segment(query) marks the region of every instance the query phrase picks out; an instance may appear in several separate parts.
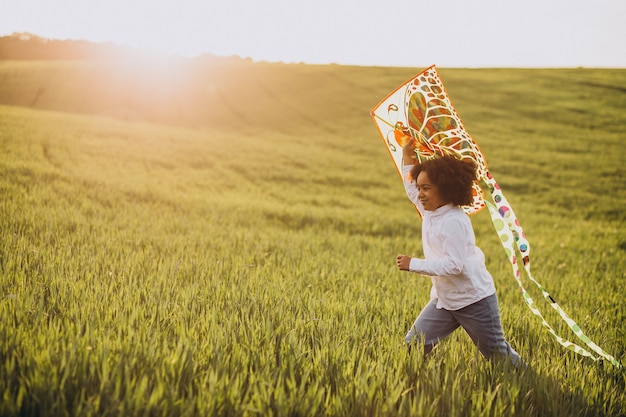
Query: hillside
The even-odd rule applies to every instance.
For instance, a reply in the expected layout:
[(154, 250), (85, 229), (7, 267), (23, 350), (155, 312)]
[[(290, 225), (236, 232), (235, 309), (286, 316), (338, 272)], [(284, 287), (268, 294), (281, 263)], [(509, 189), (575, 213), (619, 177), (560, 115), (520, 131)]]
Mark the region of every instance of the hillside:
[[(218, 57), (208, 54), (193, 58), (154, 55), (119, 46), (78, 41), (49, 40), (26, 33), (0, 38), (0, 103), (49, 110), (111, 116), (125, 120), (193, 127), (223, 127), (254, 130), (261, 126), (280, 131), (290, 130), (296, 126), (328, 130), (338, 116), (336, 108), (362, 116), (363, 122), (368, 116), (369, 110), (385, 93), (388, 86), (381, 84), (381, 91), (373, 91), (367, 77), (385, 75), (389, 70), (363, 71), (356, 67), (338, 69), (334, 67), (256, 63), (236, 57)], [(407, 69), (399, 80), (414, 74), (415, 69)]]
[[(335, 124), (338, 107), (342, 115), (351, 110), (365, 119), (383, 90), (376, 92), (369, 86), (359, 87), (359, 79), (373, 75), (371, 71), (361, 73), (357, 70), (291, 65), (254, 63), (230, 59), (208, 60), (198, 59), (171, 62), (152, 60), (116, 63), (85, 61), (0, 61), (0, 103), (42, 109), (88, 114), (108, 115), (126, 120), (194, 127), (226, 126), (234, 128), (254, 129), (256, 125), (281, 131), (289, 127), (302, 126), (324, 128)], [(378, 73), (384, 74), (386, 70), (382, 69)]]
[[(392, 89), (421, 69), (407, 68), (293, 65), (249, 62), (237, 59), (198, 59), (189, 60), (134, 60), (119, 62), (97, 61), (0, 61), (0, 104), (89, 115), (107, 116), (127, 121), (226, 131), (230, 133), (254, 134), (262, 131), (293, 135), (298, 134), (329, 144), (352, 143), (363, 140), (379, 140), (368, 112)], [(626, 83), (626, 70), (592, 69), (484, 69), (478, 70), (440, 69), (440, 73), (453, 101), (469, 132), (479, 143), (493, 171), (500, 172), (501, 183), (525, 195), (536, 188), (554, 187), (564, 191), (574, 184), (562, 173), (578, 164), (598, 167), (589, 173), (575, 172), (579, 176), (592, 175), (597, 179), (584, 185), (590, 194), (579, 214), (587, 217), (600, 215), (624, 220), (624, 213), (603, 202), (625, 193), (624, 183), (615, 186), (611, 178), (624, 176), (624, 154), (619, 150), (626, 130), (626, 96), (622, 88)], [(555, 165), (552, 152), (572, 156), (565, 166)], [(558, 192), (561, 207), (574, 205), (565, 192)], [(612, 192), (595, 190), (599, 184), (616, 187)], [(529, 178), (542, 178), (538, 185), (530, 185)]]

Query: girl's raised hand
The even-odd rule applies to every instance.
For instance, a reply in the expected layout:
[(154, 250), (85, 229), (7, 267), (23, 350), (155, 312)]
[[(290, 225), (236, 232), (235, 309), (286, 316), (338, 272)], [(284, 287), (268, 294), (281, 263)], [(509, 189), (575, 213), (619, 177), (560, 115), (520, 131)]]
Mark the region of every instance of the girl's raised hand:
[(415, 148), (416, 146), (416, 142), (413, 138), (413, 140), (411, 140), (402, 148), (403, 152), (403, 164), (406, 165), (410, 165), (415, 164), (416, 160)]

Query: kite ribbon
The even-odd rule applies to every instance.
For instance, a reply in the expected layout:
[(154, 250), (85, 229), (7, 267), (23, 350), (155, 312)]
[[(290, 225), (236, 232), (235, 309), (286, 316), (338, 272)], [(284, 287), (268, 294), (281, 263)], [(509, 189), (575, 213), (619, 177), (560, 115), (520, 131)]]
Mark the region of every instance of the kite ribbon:
[(600, 356), (598, 357), (581, 347), (560, 337), (545, 319), (523, 286), (520, 276), (520, 271), (517, 261), (514, 242), (520, 251), (529, 252), (529, 247), (523, 236), (523, 232), (512, 210), (501, 210), (505, 207), (510, 207), (499, 189), (495, 180), (491, 177), (492, 181), (489, 185), (492, 190), (494, 201), (500, 201), (498, 210), (490, 201), (486, 202), (492, 221), (511, 263), (514, 275), (525, 301), (532, 313), (539, 317), (543, 326), (547, 328), (550, 334), (563, 346), (583, 356), (589, 357), (596, 361), (601, 357), (609, 361), (616, 367), (621, 368), (621, 364), (612, 356), (598, 346), (587, 336), (583, 333), (581, 329), (562, 309), (542, 285), (533, 278), (530, 272), (530, 263), (527, 257), (523, 262), (529, 279), (537, 285), (544, 297), (561, 316), (575, 334)]
[[(532, 277), (530, 266), (530, 245), (520, 224), (514, 212), (491, 173), (487, 170), (482, 179), (488, 187), (495, 205), (485, 199), (484, 201), (488, 208), (492, 222), (499, 236), (501, 242), (512, 266), (514, 276), (519, 286), (525, 301), (532, 313), (539, 317), (542, 324), (555, 339), (558, 343), (580, 355), (591, 358), (595, 361), (604, 358), (620, 369), (622, 365), (611, 355), (598, 346), (585, 334), (577, 323), (569, 317), (543, 286)], [(586, 344), (597, 356), (582, 347), (559, 336), (552, 327), (545, 319), (522, 284), (520, 270), (515, 250), (516, 246), (521, 255), (525, 271), (528, 277), (539, 289), (544, 297), (559, 314), (576, 336)]]

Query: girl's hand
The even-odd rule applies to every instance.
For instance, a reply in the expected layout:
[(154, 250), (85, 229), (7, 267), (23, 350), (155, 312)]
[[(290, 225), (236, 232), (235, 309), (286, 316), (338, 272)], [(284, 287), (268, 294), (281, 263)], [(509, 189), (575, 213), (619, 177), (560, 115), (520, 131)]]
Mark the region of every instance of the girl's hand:
[(402, 148), (403, 158), (403, 164), (406, 165), (412, 165), (416, 163), (416, 156), (415, 152), (416, 142), (415, 140), (411, 140)]
[(411, 259), (411, 257), (404, 255), (398, 255), (396, 259), (396, 263), (399, 269), (405, 271), (409, 271), (409, 267)]

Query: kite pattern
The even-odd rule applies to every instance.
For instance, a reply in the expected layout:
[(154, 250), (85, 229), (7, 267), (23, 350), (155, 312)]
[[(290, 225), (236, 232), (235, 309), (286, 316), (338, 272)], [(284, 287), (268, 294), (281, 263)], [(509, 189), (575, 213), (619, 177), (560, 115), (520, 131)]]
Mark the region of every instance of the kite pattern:
[[(530, 309), (541, 321), (558, 343), (579, 354), (599, 361), (601, 357), (621, 369), (621, 364), (612, 356), (595, 344), (565, 312), (541, 284), (532, 277), (530, 266), (530, 245), (514, 212), (488, 168), (486, 161), (477, 144), (465, 130), (461, 120), (452, 104), (434, 64), (400, 86), (379, 103), (371, 113), (397, 169), (401, 174), (402, 158), (402, 147), (412, 140), (416, 141), (416, 155), (419, 161), (443, 155), (454, 155), (460, 158), (472, 160), (477, 166), (477, 180), (473, 186), (473, 204), (463, 207), (466, 213), (471, 215), (487, 206), (494, 226), (513, 269), (513, 273), (525, 301)], [(540, 290), (543, 296), (558, 313), (577, 337), (587, 345), (588, 350), (559, 336), (543, 316), (523, 286), (518, 259), (518, 252), (521, 257), (522, 263), (527, 276)], [(481, 183), (486, 185), (493, 203), (486, 200)]]

